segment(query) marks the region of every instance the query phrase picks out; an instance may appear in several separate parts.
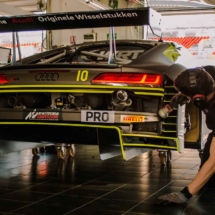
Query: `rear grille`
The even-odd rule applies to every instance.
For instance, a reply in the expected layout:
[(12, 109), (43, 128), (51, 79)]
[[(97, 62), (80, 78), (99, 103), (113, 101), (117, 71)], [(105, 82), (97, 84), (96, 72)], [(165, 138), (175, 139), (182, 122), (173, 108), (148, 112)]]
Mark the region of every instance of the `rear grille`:
[[(163, 136), (176, 137), (177, 135), (177, 108), (174, 108), (173, 112), (170, 113), (168, 117), (164, 120), (162, 124), (163, 124), (162, 129), (162, 134)], [(163, 99), (164, 105), (165, 105), (169, 103), (171, 99), (177, 92), (174, 86), (173, 85), (169, 85), (164, 87), (164, 101)]]

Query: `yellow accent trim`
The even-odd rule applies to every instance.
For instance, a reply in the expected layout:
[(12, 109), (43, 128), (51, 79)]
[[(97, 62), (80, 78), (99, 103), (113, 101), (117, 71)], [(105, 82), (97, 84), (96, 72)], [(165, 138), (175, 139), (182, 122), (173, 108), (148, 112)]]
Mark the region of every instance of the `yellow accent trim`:
[(168, 95), (166, 96), (171, 95), (176, 95), (178, 93), (164, 93), (165, 96)]
[(164, 97), (164, 94), (160, 93), (155, 93), (141, 92), (133, 92), (137, 95), (148, 95), (155, 96)]
[(127, 89), (142, 90), (155, 91), (159, 91), (164, 92), (164, 89), (162, 88), (157, 88), (143, 87), (125, 86), (119, 86), (101, 85), (74, 85), (70, 84), (72, 85), (4, 85), (0, 86), (0, 90), (2, 88), (88, 88), (105, 89)]
[(72, 90), (68, 89), (62, 90), (58, 89), (60, 90), (44, 89), (38, 89), (40, 90), (36, 89), (37, 90), (29, 89), (14, 89), (10, 90), (0, 90), (0, 93), (11, 93), (26, 92), (24, 93), (31, 92), (39, 92), (43, 93), (47, 92), (52, 93), (112, 93), (115, 91), (107, 90), (100, 91), (98, 90), (87, 90), (86, 92), (86, 89), (78, 90), (70, 89)]
[(163, 139), (171, 139), (175, 141), (178, 139), (173, 137), (158, 136), (143, 134), (122, 134), (122, 136), (138, 137), (146, 137), (150, 138)]
[(178, 140), (177, 138), (168, 137), (160, 136), (145, 135), (133, 134), (122, 134), (120, 128), (116, 126), (101, 125), (97, 125), (79, 124), (59, 123), (55, 123), (37, 122), (0, 122), (0, 126), (1, 124), (4, 125), (42, 125), (61, 126), (67, 126), (86, 127), (100, 128), (111, 129), (115, 129), (118, 131), (120, 144), (122, 155), (123, 159), (126, 160), (126, 158), (124, 150), (124, 146), (143, 146), (144, 144), (139, 144), (123, 143), (122, 136), (127, 136), (146, 137), (153, 138), (166, 139), (170, 139), (175, 141), (177, 147), (166, 146), (162, 146), (151, 144), (145, 144), (146, 148), (147, 147), (159, 148), (174, 149), (175, 149), (179, 151)]
[(177, 145), (176, 147), (172, 146), (157, 145), (153, 144), (141, 144), (133, 143), (135, 144), (129, 143), (123, 143), (124, 146), (132, 146), (130, 147), (134, 146), (139, 147), (143, 146), (146, 147), (161, 148), (169, 149), (173, 149), (177, 150)]
[(172, 131), (174, 130), (170, 131), (172, 130), (162, 130), (162, 132), (167, 133), (173, 133), (178, 131)]
[(101, 128), (110, 129), (116, 129), (118, 131), (120, 143), (121, 150), (123, 159), (126, 160), (126, 157), (124, 152), (123, 143), (122, 139), (121, 132), (120, 128), (116, 126), (100, 125), (95, 125), (81, 124), (77, 124), (61, 123), (53, 123), (37, 122), (0, 122), (0, 124), (7, 125), (27, 125), (25, 124), (30, 125), (44, 125), (61, 126), (68, 126), (85, 127)]
[[(0, 90), (0, 93), (21, 93), (26, 92), (24, 93), (32, 92), (36, 93), (37, 92), (46, 93), (44, 92), (51, 93), (112, 93), (115, 91), (107, 90), (92, 90), (80, 89), (76, 90), (72, 89), (66, 89), (60, 90), (62, 89), (57, 90), (49, 89), (34, 89), (36, 90), (30, 89), (13, 89), (11, 90)], [(138, 92), (133, 92), (137, 95), (144, 95), (157, 96), (162, 97), (165, 96), (161, 93)]]
[(169, 44), (169, 47), (162, 53), (173, 62), (175, 62), (177, 60), (178, 56), (181, 56), (177, 49), (171, 44)]
[(164, 86), (164, 88), (176, 88), (173, 86)]

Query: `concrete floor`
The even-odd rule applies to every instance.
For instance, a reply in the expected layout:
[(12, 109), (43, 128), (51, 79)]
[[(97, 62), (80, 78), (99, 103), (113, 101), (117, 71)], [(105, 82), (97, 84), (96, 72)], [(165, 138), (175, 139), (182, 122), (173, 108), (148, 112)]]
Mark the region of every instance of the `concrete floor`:
[(21, 215), (93, 215), (200, 215), (210, 215), (215, 214), (215, 189), (211, 188), (205, 188), (197, 195), (192, 198), (188, 204), (180, 205), (173, 204), (169, 205), (156, 205), (158, 195), (175, 191), (179, 191), (191, 181), (198, 171), (200, 162), (197, 150), (186, 150), (184, 154), (174, 152), (171, 164), (161, 167), (157, 151), (149, 152), (128, 161), (123, 161), (121, 157), (118, 157), (104, 161), (100, 160), (97, 146), (76, 146), (77, 151), (75, 158), (66, 159), (65, 161), (59, 161), (54, 152), (41, 153), (39, 157), (33, 157), (30, 150), (0, 156), (0, 215), (6, 214)]

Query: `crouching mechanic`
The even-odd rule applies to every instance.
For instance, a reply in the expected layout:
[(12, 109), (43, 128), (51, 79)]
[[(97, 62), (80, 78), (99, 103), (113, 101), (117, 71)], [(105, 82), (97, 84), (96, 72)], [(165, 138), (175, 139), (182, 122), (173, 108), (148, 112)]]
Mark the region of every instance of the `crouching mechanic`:
[(178, 203), (185, 203), (207, 183), (214, 177), (215, 169), (215, 81), (214, 83), (215, 75), (215, 67), (211, 66), (206, 66), (208, 67), (202, 68), (188, 69), (184, 71), (175, 79), (174, 84), (180, 93), (172, 99), (174, 104), (173, 106), (177, 104), (174, 103), (182, 104), (186, 102), (186, 98), (194, 103), (194, 105), (201, 109), (205, 113), (206, 117), (206, 124), (208, 128), (212, 131), (208, 136), (204, 149), (201, 162), (200, 169), (195, 178), (183, 189), (179, 192), (176, 192), (164, 195), (158, 197), (159, 201), (158, 203), (167, 203), (171, 202)]

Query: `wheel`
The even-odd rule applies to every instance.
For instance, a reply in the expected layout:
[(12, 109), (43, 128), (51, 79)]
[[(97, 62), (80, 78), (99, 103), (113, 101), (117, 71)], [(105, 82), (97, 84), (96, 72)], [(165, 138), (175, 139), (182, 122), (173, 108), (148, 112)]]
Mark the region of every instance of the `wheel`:
[(169, 149), (167, 152), (167, 158), (166, 159), (167, 163), (171, 163), (170, 162), (172, 159), (172, 153)]
[(40, 152), (40, 148), (34, 148), (32, 149), (32, 153), (34, 156), (38, 156)]
[(63, 160), (64, 159), (65, 159), (67, 154), (67, 150), (66, 147), (61, 147), (57, 148), (57, 156), (58, 158)]
[(75, 151), (75, 146), (76, 145), (72, 144), (68, 146), (67, 151), (67, 155), (70, 157), (74, 157), (75, 155), (76, 149)]
[(165, 165), (167, 162), (167, 153), (165, 152), (159, 152), (160, 163), (161, 165)]

